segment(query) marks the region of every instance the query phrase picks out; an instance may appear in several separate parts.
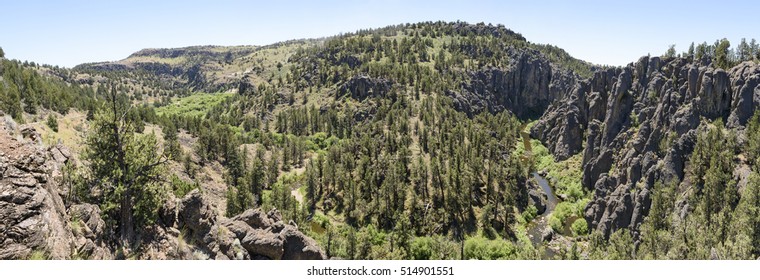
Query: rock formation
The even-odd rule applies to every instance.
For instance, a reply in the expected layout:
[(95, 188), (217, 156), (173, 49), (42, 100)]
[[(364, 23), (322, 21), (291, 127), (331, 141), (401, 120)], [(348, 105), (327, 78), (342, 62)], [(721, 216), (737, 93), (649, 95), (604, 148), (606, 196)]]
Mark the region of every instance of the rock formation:
[(73, 235), (70, 229), (70, 219), (62, 199), (57, 189), (57, 183), (52, 174), (58, 171), (67, 160), (65, 149), (53, 148), (57, 152), (52, 153), (37, 144), (40, 138), (33, 128), (26, 126), (21, 127), (24, 138), (12, 137), (15, 133), (12, 128), (2, 123), (0, 127), (0, 259), (25, 259), (33, 255), (61, 259), (71, 256), (74, 248)]
[(583, 150), (584, 143), (582, 135), (586, 135), (583, 156), (583, 186), (593, 191), (593, 201), (585, 208), (585, 217), (589, 225), (607, 236), (616, 230), (626, 228), (635, 231), (648, 213), (651, 202), (650, 192), (656, 181), (678, 183), (682, 181), (689, 156), (696, 140), (696, 130), (702, 120), (711, 121), (720, 118), (726, 121), (729, 128), (742, 128), (760, 104), (760, 65), (747, 61), (727, 71), (713, 67), (708, 58), (702, 61), (680, 58), (643, 57), (636, 62), (621, 68), (612, 68), (596, 72), (592, 78), (578, 82), (569, 93), (550, 106), (531, 131), (531, 135), (541, 140), (560, 161)]
[(57, 145), (47, 149), (38, 143), (40, 138), (35, 129), (28, 126), (20, 126), (20, 134), (15, 132), (15, 126), (7, 121), (0, 123), (0, 259), (21, 259), (36, 258), (69, 259), (77, 258), (94, 259), (132, 258), (151, 259), (326, 259), (326, 255), (314, 240), (301, 233), (295, 226), (284, 223), (278, 211), (274, 209), (265, 214), (260, 209), (251, 209), (231, 219), (220, 216), (197, 189), (180, 199), (170, 197), (160, 210), (159, 219), (153, 226), (144, 229), (139, 233), (140, 247), (129, 255), (125, 255), (117, 248), (115, 231), (101, 217), (100, 207), (90, 204), (72, 204), (65, 199), (70, 191), (61, 184), (61, 170), (71, 157), (71, 153), (65, 146)]
[(339, 95), (349, 94), (353, 98), (360, 101), (370, 97), (383, 97), (390, 92), (392, 83), (385, 79), (373, 78), (361, 75), (350, 79), (338, 89)]
[(469, 81), (461, 84), (459, 89), (448, 90), (446, 94), (452, 97), (456, 109), (467, 113), (471, 116), (483, 112), (499, 112), (505, 110), (509, 110), (519, 117), (525, 119), (533, 117), (539, 117), (553, 101), (563, 96), (574, 83), (577, 77), (569, 72), (554, 66), (537, 51), (509, 49), (511, 64), (506, 69), (496, 68), (483, 68), (469, 73)]

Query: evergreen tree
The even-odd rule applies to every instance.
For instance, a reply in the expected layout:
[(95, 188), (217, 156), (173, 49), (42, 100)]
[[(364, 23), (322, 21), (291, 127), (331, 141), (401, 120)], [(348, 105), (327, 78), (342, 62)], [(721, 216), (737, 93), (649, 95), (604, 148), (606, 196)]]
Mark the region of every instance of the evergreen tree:
[(52, 114), (54, 113), (49, 113), (47, 118), (46, 123), (54, 132), (58, 132), (58, 126), (57, 117)]
[(108, 93), (106, 104), (90, 125), (90, 132), (86, 138), (83, 156), (89, 163), (88, 168), (93, 180), (92, 187), (100, 189), (103, 194), (101, 208), (109, 224), (115, 224), (118, 229), (121, 245), (128, 250), (135, 243), (135, 230), (156, 220), (158, 207), (162, 204), (162, 193), (161, 184), (164, 166), (168, 159), (158, 151), (156, 138), (153, 134), (135, 135), (136, 125), (133, 120), (126, 117), (132, 109), (126, 96), (112, 88)]
[(715, 48), (715, 57), (717, 66), (726, 70), (732, 66), (729, 55), (730, 42), (726, 38), (716, 41)]

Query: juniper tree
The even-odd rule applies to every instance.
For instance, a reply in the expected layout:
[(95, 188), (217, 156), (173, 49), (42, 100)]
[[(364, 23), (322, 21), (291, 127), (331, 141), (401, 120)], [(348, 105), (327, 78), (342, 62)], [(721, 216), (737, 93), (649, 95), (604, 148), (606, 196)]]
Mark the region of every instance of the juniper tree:
[(90, 130), (85, 142), (83, 156), (88, 163), (88, 167), (92, 180), (90, 186), (103, 192), (99, 200), (108, 224), (118, 229), (121, 245), (128, 250), (135, 240), (135, 228), (154, 223), (164, 193), (161, 189), (162, 176), (167, 157), (159, 151), (156, 138), (154, 134), (139, 135), (135, 134), (136, 125), (134, 120), (127, 117), (132, 107), (126, 96), (112, 88), (107, 94), (107, 100), (90, 125)]

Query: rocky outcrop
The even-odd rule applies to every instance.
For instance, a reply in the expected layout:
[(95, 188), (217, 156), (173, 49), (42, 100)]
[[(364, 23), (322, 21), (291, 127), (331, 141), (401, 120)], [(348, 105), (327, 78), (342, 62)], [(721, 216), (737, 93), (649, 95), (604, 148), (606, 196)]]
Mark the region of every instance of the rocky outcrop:
[(527, 181), (528, 189), (528, 196), (529, 198), (528, 205), (533, 205), (537, 210), (537, 214), (540, 215), (544, 213), (547, 209), (547, 203), (548, 197), (546, 193), (539, 187), (535, 179), (531, 179)]
[(243, 259), (242, 252), (242, 248), (239, 243), (235, 247), (235, 235), (218, 222), (220, 217), (203, 197), (198, 190), (194, 190), (185, 196), (178, 204), (178, 227), (187, 230), (183, 237), (190, 244), (195, 245), (202, 255), (214, 259), (239, 259)]
[(74, 247), (75, 251), (74, 256), (80, 258), (104, 260), (113, 259), (114, 257), (107, 243), (108, 238), (108, 234), (105, 223), (101, 217), (101, 213), (100, 209), (97, 205), (87, 204), (78, 204), (70, 207), (68, 211), (71, 218), (71, 230), (74, 236)]
[(731, 98), (731, 113), (727, 121), (729, 126), (735, 127), (743, 124), (747, 122), (749, 118), (753, 115), (756, 108), (760, 107), (760, 73), (758, 73), (758, 65), (748, 62), (744, 62), (728, 71), (731, 78), (730, 86)]
[(200, 255), (216, 259), (270, 259), (275, 260), (282, 259), (311, 260), (326, 259), (326, 255), (318, 246), (314, 240), (306, 236), (295, 227), (291, 225), (283, 223), (279, 211), (273, 210), (266, 214), (257, 209), (250, 209), (230, 219), (225, 218), (217, 215), (196, 189), (183, 198), (179, 204), (179, 222), (180, 228), (187, 228), (187, 236), (202, 254)]
[(549, 111), (548, 115), (536, 123), (531, 130), (531, 138), (544, 139), (552, 138), (552, 141), (547, 142), (547, 148), (552, 151), (557, 160), (562, 160), (566, 159), (580, 151), (582, 147), (583, 133), (580, 118), (580, 111), (578, 107), (572, 105), (558, 107), (558, 109)]
[(9, 129), (3, 124), (0, 129), (0, 259), (26, 259), (33, 256), (60, 259), (69, 258), (74, 250), (73, 236), (69, 224), (70, 219), (66, 211), (62, 198), (56, 190), (56, 183), (51, 174), (60, 168), (67, 159), (65, 156), (56, 159), (46, 150), (38, 145), (39, 135), (33, 128), (26, 126), (21, 127), (24, 139), (17, 139)]
[(367, 98), (374, 97), (383, 97), (390, 92), (392, 88), (392, 84), (389, 80), (377, 78), (372, 78), (365, 75), (360, 75), (353, 77), (339, 87), (338, 92), (340, 96), (348, 94), (354, 99), (361, 101)]
[(607, 235), (619, 229), (626, 228), (635, 231), (648, 213), (651, 202), (651, 189), (657, 181), (678, 183), (683, 180), (688, 158), (693, 149), (700, 120), (711, 121), (720, 118), (727, 121), (727, 127), (741, 129), (760, 105), (760, 66), (752, 62), (745, 62), (727, 71), (713, 67), (709, 60), (697, 61), (680, 58), (662, 60), (657, 57), (643, 57), (636, 62), (620, 68), (612, 68), (596, 72), (592, 78), (578, 82), (570, 93), (551, 105), (531, 130), (531, 135), (541, 140), (559, 160), (565, 159), (583, 150), (582, 135), (586, 135), (582, 161), (583, 171), (582, 185), (594, 193), (592, 200), (585, 209), (585, 218), (591, 227)]
[(238, 85), (238, 94), (240, 95), (247, 96), (251, 96), (257, 92), (257, 90), (256, 86), (253, 81), (253, 76), (249, 75), (245, 75), (240, 81)]
[(458, 110), (466, 112), (470, 116), (483, 112), (490, 112), (494, 113), (507, 110), (524, 119), (541, 116), (542, 114), (552, 102), (567, 94), (568, 90), (575, 84), (576, 77), (569, 72), (554, 66), (537, 51), (509, 49), (509, 54), (511, 63), (506, 69), (496, 68), (483, 68), (469, 73), (469, 81), (463, 82), (458, 89), (449, 90), (445, 93), (453, 98), (453, 105)]

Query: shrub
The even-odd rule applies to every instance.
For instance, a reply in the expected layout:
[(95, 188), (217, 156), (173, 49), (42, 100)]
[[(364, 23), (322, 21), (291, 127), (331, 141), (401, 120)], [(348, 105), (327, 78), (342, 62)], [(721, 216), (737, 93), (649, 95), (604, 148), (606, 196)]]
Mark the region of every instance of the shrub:
[(58, 132), (58, 124), (57, 119), (54, 115), (53, 113), (49, 113), (47, 119), (47, 124), (54, 132)]
[(492, 260), (507, 259), (513, 259), (516, 252), (514, 245), (510, 241), (499, 239), (491, 240), (481, 237), (473, 237), (466, 240), (464, 246), (464, 257), (467, 259)]
[(578, 219), (577, 219), (572, 223), (571, 228), (572, 231), (575, 236), (582, 236), (588, 234), (588, 225), (585, 219), (581, 218), (580, 218)]
[(537, 209), (534, 205), (530, 205), (521, 213), (522, 217), (526, 223), (532, 221), (537, 215)]
[(554, 231), (558, 233), (561, 233), (563, 230), (563, 221), (561, 220), (557, 217), (553, 215), (549, 217), (549, 224)]
[(29, 255), (28, 260), (47, 260), (48, 258), (47, 254), (45, 252), (37, 250), (35, 250)]
[(186, 194), (195, 189), (200, 189), (200, 188), (197, 182), (188, 183), (181, 179), (176, 175), (172, 175), (171, 180), (170, 179), (172, 189), (175, 195), (180, 198), (185, 196)]
[(417, 237), (411, 242), (409, 255), (411, 259), (418, 260), (429, 260), (433, 259), (434, 253), (434, 240), (430, 237)]

